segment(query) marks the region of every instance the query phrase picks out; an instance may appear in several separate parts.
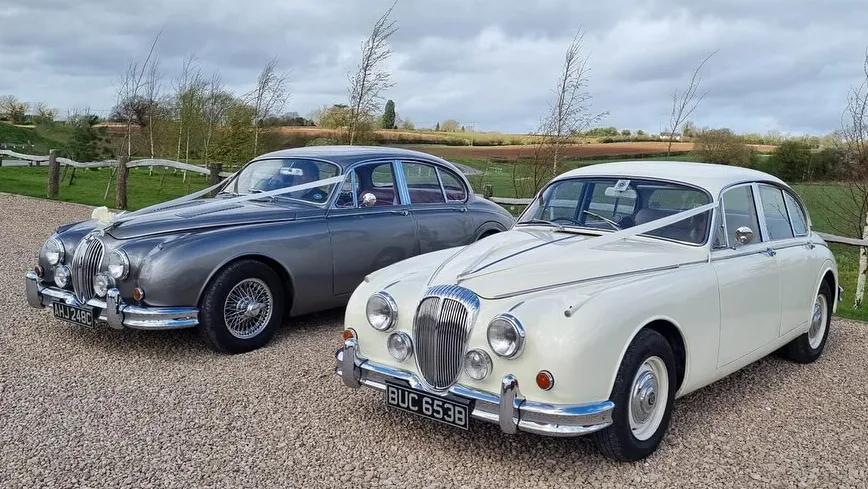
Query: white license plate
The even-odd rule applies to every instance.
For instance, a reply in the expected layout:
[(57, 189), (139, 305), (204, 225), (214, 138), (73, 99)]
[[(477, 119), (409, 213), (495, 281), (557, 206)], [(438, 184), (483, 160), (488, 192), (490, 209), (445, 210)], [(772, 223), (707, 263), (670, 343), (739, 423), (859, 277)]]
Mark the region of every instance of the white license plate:
[(398, 385), (386, 383), (386, 405), (466, 430), (469, 428), (469, 420), (472, 407), (472, 402), (468, 400), (434, 396), (423, 392)]
[(94, 327), (94, 317), (93, 308), (87, 307), (79, 307), (59, 302), (52, 303), (54, 315), (58, 319), (89, 327)]

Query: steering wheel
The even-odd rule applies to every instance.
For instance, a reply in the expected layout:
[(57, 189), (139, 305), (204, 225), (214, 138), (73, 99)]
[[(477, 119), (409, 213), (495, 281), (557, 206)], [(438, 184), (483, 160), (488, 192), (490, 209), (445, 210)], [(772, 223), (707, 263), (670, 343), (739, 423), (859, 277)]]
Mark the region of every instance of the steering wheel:
[(580, 222), (574, 219), (567, 217), (559, 216), (561, 217), (555, 217), (549, 220), (553, 221), (551, 222), (556, 222), (560, 220), (566, 221), (573, 224), (578, 225), (580, 225)]

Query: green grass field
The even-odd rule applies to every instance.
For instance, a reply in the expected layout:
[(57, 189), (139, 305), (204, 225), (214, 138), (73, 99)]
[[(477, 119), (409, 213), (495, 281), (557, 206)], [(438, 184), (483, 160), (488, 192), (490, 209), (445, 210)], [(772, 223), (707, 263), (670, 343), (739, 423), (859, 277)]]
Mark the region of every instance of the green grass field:
[[(208, 186), (207, 176), (189, 173), (187, 181), (183, 181), (181, 172), (175, 173), (167, 169), (161, 178), (161, 169), (156, 169), (150, 177), (147, 169), (135, 168), (130, 170), (128, 193), (129, 209), (133, 210), (191, 193)], [(91, 170), (78, 169), (73, 186), (68, 184), (70, 169), (60, 186), (60, 200), (98, 206), (114, 207), (115, 185), (111, 183), (107, 200), (103, 198), (111, 173), (109, 169)], [(817, 231), (838, 234), (831, 224), (835, 212), (831, 210), (846, 203), (845, 188), (839, 185), (794, 185), (795, 189), (801, 196), (810, 211), (813, 227)], [(853, 293), (855, 289), (858, 271), (858, 248), (849, 246), (833, 244), (832, 249), (838, 261), (841, 283), (845, 288), (844, 300), (839, 304), (838, 315), (847, 318), (868, 321), (868, 309), (854, 310), (853, 305)], [(47, 166), (34, 167), (0, 167), (0, 191), (38, 197), (46, 197)], [(456, 162), (468, 165), (486, 173), (471, 178), (475, 191), (481, 192), (483, 184), (493, 184), (495, 196), (515, 196), (511, 175), (493, 173), (485, 160), (464, 159)], [(593, 160), (565, 163), (564, 169), (600, 162)], [(515, 214), (522, 208), (515, 205), (511, 210)], [(689, 159), (689, 157), (675, 157), (671, 159)]]
[[(208, 186), (207, 176), (201, 174), (189, 172), (185, 183), (180, 171), (173, 173), (171, 169), (164, 171), (162, 186), (160, 182), (162, 169), (155, 167), (153, 175), (149, 176), (146, 168), (134, 168), (130, 170), (128, 185), (128, 206), (131, 211), (194, 192)], [(115, 180), (112, 179), (107, 198), (103, 199), (112, 171), (108, 168), (98, 169), (76, 169), (74, 184), (68, 185), (71, 169), (66, 170), (66, 177), (59, 186), (60, 200), (96, 206), (107, 206), (111, 208), (115, 206)], [(45, 198), (47, 194), (48, 170), (46, 166), (37, 167), (0, 167), (0, 191)], [(65, 174), (62, 168), (61, 175)]]

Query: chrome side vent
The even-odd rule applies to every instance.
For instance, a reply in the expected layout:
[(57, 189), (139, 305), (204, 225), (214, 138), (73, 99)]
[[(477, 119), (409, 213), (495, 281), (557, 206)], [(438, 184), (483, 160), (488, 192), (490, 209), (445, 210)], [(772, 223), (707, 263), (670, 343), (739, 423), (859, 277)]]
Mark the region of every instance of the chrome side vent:
[(461, 371), (467, 340), (471, 331), (479, 305), (479, 299), (475, 294), (467, 289), (453, 285), (430, 287), (418, 307), (416, 313), (413, 332), (417, 366), (425, 381), (429, 386), (437, 390), (446, 390), (457, 381)]

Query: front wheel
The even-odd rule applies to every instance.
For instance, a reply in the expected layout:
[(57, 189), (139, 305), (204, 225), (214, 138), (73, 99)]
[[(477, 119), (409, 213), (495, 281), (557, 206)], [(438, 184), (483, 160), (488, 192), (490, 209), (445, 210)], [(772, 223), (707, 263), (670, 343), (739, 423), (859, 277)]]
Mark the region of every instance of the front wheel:
[(621, 461), (635, 461), (647, 457), (657, 449), (667, 429), (671, 415), (676, 384), (674, 355), (668, 341), (656, 331), (646, 329), (639, 332), (628, 348), (618, 372), (610, 399), (614, 402), (613, 424), (593, 435), (599, 450), (607, 457)]
[(231, 264), (219, 272), (207, 287), (202, 299), (200, 312), (201, 324), (201, 336), (214, 350), (225, 353), (243, 353), (262, 347), (269, 341), (282, 321), (285, 309), (284, 292), (280, 277), (268, 266), (255, 260), (242, 260)]
[(827, 341), (831, 319), (832, 305), (832, 294), (829, 285), (825, 281), (821, 284), (819, 292), (812, 306), (809, 330), (793, 340), (783, 348), (784, 356), (792, 361), (805, 364), (813, 362), (819, 358)]

